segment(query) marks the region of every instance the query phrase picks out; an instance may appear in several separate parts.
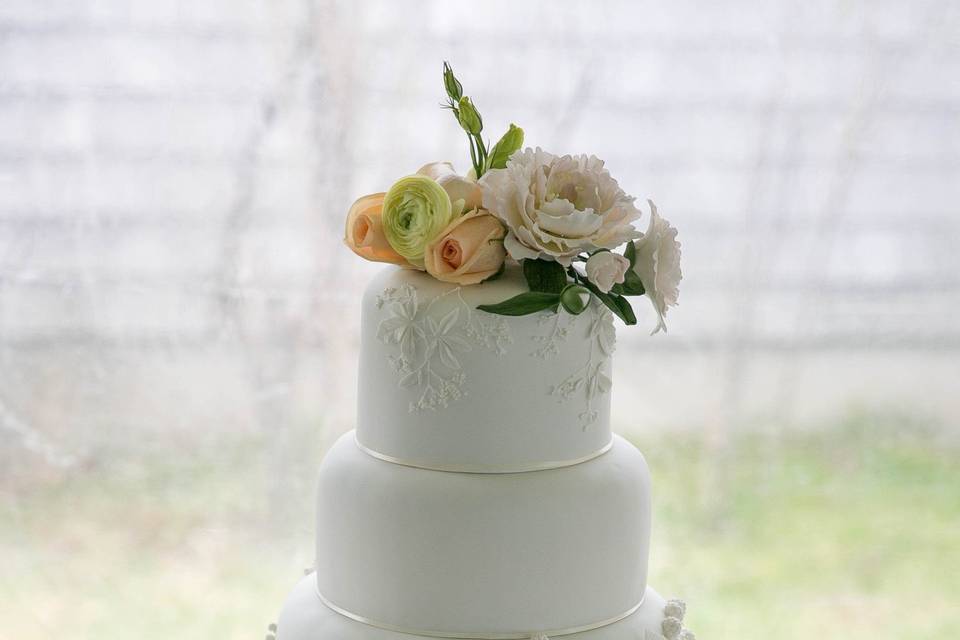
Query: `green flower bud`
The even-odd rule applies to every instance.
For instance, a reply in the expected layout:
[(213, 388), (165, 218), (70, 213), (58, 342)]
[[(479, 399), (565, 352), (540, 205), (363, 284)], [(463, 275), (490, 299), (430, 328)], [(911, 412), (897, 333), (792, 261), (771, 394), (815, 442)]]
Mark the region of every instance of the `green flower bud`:
[(448, 62), (443, 62), (443, 79), (446, 92), (448, 96), (454, 103), (458, 103), (462, 96), (462, 86), (455, 76)]
[(474, 135), (478, 135), (481, 133), (483, 126), (481, 117), (472, 103), (469, 97), (464, 96), (460, 98), (458, 105), (458, 120), (463, 129), (468, 133)]
[(560, 302), (565, 310), (574, 315), (578, 315), (586, 309), (590, 301), (590, 291), (581, 285), (571, 284), (566, 286), (560, 294)]
[(522, 147), (524, 139), (524, 133), (522, 129), (511, 123), (508, 130), (493, 147), (490, 151), (487, 162), (487, 169), (501, 169), (506, 167), (507, 161), (511, 155)]
[(453, 220), (452, 204), (447, 193), (434, 179), (421, 175), (413, 175), (402, 178), (393, 184), (384, 197), (381, 219), (385, 236), (391, 247), (413, 265), (423, 267), (425, 247)]

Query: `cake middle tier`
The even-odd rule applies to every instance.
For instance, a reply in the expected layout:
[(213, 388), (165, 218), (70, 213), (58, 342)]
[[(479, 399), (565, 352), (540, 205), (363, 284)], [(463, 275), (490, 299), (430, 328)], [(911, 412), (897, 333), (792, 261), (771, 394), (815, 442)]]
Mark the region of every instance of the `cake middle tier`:
[(480, 305), (502, 302), (529, 290), (518, 267), (510, 266), (498, 280), (463, 287), (438, 281), (423, 272), (388, 266), (369, 285), (363, 298), (357, 425), (358, 441), (372, 454), (393, 462), (440, 470), (482, 472), (506, 472), (532, 470), (575, 464), (602, 453), (610, 444), (611, 357), (616, 339), (612, 314), (596, 299), (579, 315), (549, 310), (521, 317), (495, 315), (476, 309)]
[(640, 451), (616, 435), (610, 451), (580, 465), (534, 472), (503, 474), (450, 473), (396, 465), (367, 455), (356, 445), (352, 431), (339, 439), (323, 461), (319, 481), (316, 565), (318, 590), (329, 604), (363, 620), (394, 629), (445, 634), (519, 634), (592, 625), (621, 616), (637, 605), (645, 594), (650, 530), (649, 470)]

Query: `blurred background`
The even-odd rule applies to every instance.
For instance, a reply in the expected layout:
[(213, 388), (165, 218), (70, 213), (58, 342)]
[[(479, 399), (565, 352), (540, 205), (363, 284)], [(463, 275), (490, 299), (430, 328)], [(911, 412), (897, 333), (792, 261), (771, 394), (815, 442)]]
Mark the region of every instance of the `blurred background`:
[(689, 625), (705, 640), (755, 638), (940, 639), (960, 629), (960, 5), (949, 1), (614, 2), (493, 0), (481, 3), (305, 0), (4, 0), (0, 5), (0, 639), (260, 638), (312, 555), (314, 480), (321, 455), (354, 418), (360, 292), (376, 270), (340, 245), (348, 204), (433, 160), (453, 160), (462, 171), (470, 166), (465, 138), (441, 103), (441, 61), (449, 59), (495, 139), (512, 121), (526, 129), (527, 141), (553, 151), (598, 154), (629, 194), (654, 200), (681, 232), (684, 277), (668, 335), (647, 336), (654, 314), (642, 303), (639, 330), (621, 331), (615, 362), (614, 427), (641, 447), (653, 467), (655, 512), (651, 584), (690, 601)]

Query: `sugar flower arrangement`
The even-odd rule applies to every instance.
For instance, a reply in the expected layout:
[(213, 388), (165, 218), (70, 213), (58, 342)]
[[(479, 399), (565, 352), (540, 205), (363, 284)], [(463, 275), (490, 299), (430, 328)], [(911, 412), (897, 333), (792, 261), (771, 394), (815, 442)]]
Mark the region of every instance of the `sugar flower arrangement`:
[(424, 271), (441, 281), (468, 286), (499, 278), (508, 260), (519, 262), (529, 290), (497, 304), (479, 306), (488, 313), (518, 316), (562, 308), (570, 314), (581, 314), (594, 296), (629, 326), (638, 322), (628, 298), (647, 295), (659, 319), (653, 333), (666, 329), (664, 318), (668, 308), (677, 304), (681, 253), (676, 231), (651, 202), (646, 233), (633, 226), (642, 214), (597, 157), (590, 155), (554, 155), (539, 149), (523, 149), (524, 131), (512, 124), (495, 144), (484, 143), (482, 117), (447, 63), (443, 65), (443, 80), (447, 98), (445, 105), (467, 135), (472, 169), (465, 175), (458, 174), (450, 162), (434, 162), (395, 182), (387, 192), (363, 196), (352, 205), (347, 217), (345, 242), (350, 249), (367, 260), (390, 263)]

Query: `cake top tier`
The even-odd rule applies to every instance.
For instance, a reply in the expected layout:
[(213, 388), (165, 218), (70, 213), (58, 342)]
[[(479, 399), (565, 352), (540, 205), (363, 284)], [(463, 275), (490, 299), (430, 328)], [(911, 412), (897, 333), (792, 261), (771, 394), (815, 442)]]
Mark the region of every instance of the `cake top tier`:
[(666, 329), (665, 312), (677, 302), (681, 271), (677, 232), (650, 201), (645, 233), (637, 225), (645, 213), (597, 157), (587, 154), (553, 154), (539, 147), (524, 149), (524, 131), (513, 123), (489, 150), (482, 118), (450, 66), (443, 63), (444, 104), (467, 135), (472, 169), (461, 176), (450, 162), (433, 162), (395, 181), (386, 191), (362, 196), (347, 210), (344, 244), (363, 259), (406, 267), (385, 271), (364, 296), (357, 441), (373, 455), (414, 466), (461, 471), (504, 472), (565, 466), (596, 456), (609, 446), (610, 358), (614, 345), (613, 314), (627, 326), (638, 324), (632, 301), (647, 296), (657, 316), (655, 332)]
[(388, 266), (371, 282), (363, 298), (357, 441), (369, 453), (394, 462), (433, 469), (469, 472), (511, 472), (558, 467), (583, 461), (606, 451), (611, 441), (609, 422), (611, 361), (616, 338), (612, 314), (595, 299), (581, 315), (549, 310), (519, 317), (493, 315), (476, 309), (528, 291), (518, 268), (509, 266), (501, 278), (478, 285), (462, 286), (441, 282), (422, 272)]

